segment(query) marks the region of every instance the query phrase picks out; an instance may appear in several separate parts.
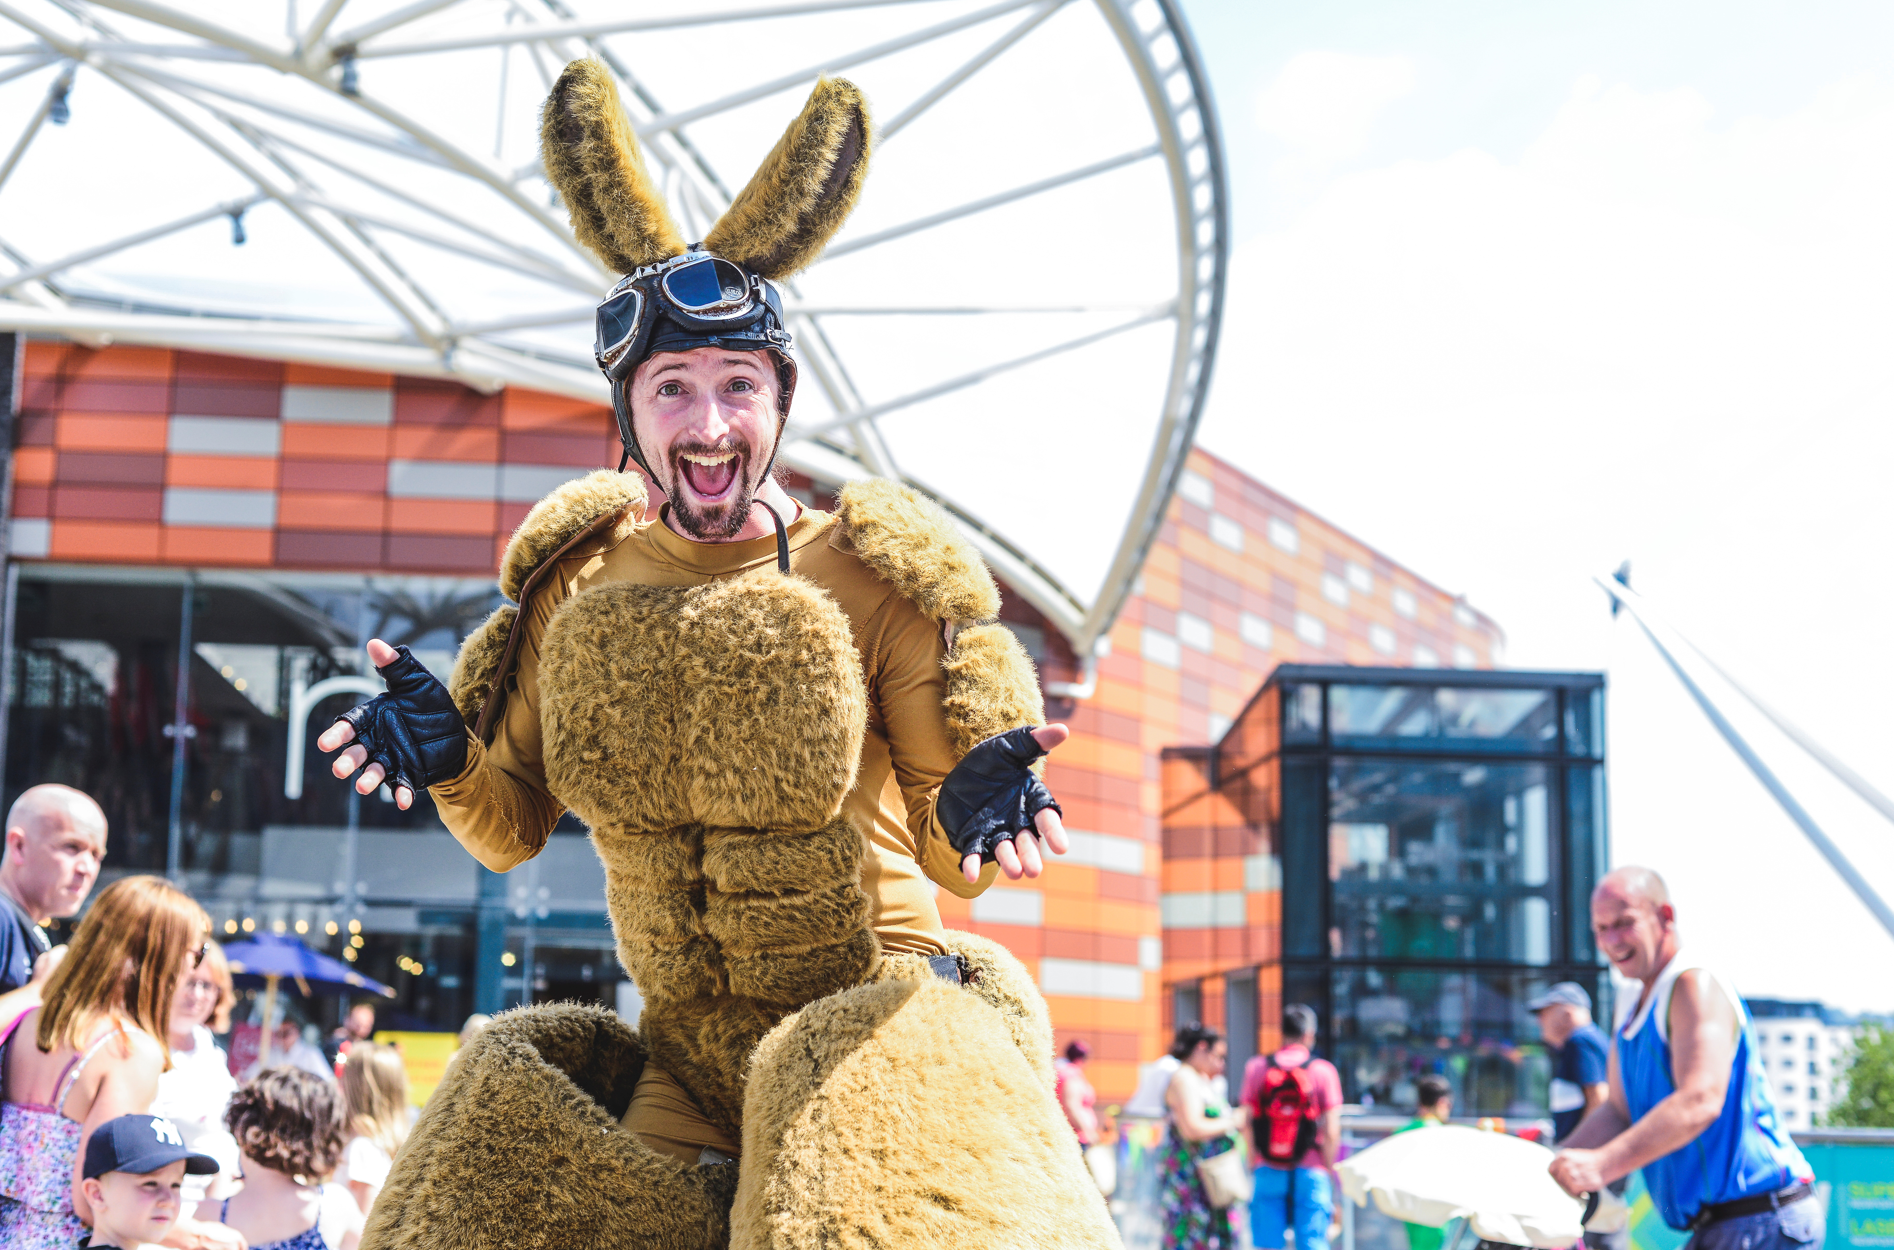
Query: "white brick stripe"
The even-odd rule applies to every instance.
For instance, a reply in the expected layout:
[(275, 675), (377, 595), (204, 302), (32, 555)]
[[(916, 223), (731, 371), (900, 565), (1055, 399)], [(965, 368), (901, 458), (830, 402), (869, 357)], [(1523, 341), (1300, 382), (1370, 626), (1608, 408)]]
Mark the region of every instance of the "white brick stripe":
[(165, 489), (163, 503), (163, 521), (165, 525), (268, 529), (275, 526), (277, 498), (274, 491), (172, 487)]
[(1138, 1002), (1144, 998), (1144, 971), (1138, 967), (1122, 964), (1048, 957), (1040, 960), (1040, 988), (1044, 994)]
[(1053, 862), (1081, 864), (1117, 872), (1143, 876), (1145, 870), (1145, 843), (1134, 838), (1068, 829), (1071, 846), (1067, 855), (1053, 858)]
[(388, 425), (392, 422), (394, 392), (387, 389), (285, 385), (282, 392), (282, 418), (287, 421), (346, 424)]
[(173, 415), (168, 422), (167, 447), (171, 453), (201, 455), (276, 457), (281, 451), (281, 425), (272, 419)]
[(1242, 928), (1246, 923), (1246, 894), (1241, 891), (1220, 892), (1180, 892), (1163, 894), (1160, 899), (1162, 928)]
[(1005, 888), (993, 888), (971, 900), (971, 913), (974, 920), (980, 923), (1037, 926), (1043, 925), (1044, 902), (1042, 893), (1036, 890)]

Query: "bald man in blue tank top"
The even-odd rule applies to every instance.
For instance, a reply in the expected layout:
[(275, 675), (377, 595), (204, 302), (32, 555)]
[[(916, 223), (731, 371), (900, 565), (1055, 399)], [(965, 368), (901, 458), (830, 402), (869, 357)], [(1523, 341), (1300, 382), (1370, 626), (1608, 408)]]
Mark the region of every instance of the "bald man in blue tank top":
[(1620, 1003), (1609, 1058), (1609, 1097), (1579, 1125), (1549, 1168), (1565, 1191), (1580, 1197), (1640, 1168), (1656, 1209), (1669, 1226), (1694, 1233), (1685, 1250), (1820, 1250), (1825, 1235), (1825, 1211), (1812, 1197), (1813, 1172), (1779, 1121), (1745, 1008), (1730, 982), (1684, 951), (1666, 885), (1652, 870), (1627, 866), (1608, 873), (1594, 892), (1590, 908), (1599, 947), (1621, 974), (1643, 985), (1634, 1001)]

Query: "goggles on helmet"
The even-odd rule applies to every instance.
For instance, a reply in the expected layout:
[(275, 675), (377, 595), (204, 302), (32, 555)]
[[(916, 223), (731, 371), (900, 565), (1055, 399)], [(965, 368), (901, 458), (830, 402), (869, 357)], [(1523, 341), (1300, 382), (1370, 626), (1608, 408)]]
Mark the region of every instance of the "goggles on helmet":
[(630, 377), (644, 360), (661, 352), (681, 352), (709, 346), (742, 351), (771, 350), (775, 356), (781, 392), (778, 412), (786, 418), (795, 390), (796, 370), (779, 294), (771, 282), (736, 263), (703, 250), (700, 243), (683, 254), (656, 265), (643, 267), (620, 279), (596, 309), (595, 361), (610, 382), (615, 413), (626, 455), (650, 472), (633, 435), (628, 389)]
[(770, 347), (787, 350), (792, 340), (783, 329), (779, 295), (768, 281), (723, 258), (695, 249), (659, 265), (644, 267), (621, 279), (596, 309), (595, 361), (614, 383), (626, 379), (645, 358), (659, 350), (685, 350), (695, 346), (722, 345), (751, 350)]

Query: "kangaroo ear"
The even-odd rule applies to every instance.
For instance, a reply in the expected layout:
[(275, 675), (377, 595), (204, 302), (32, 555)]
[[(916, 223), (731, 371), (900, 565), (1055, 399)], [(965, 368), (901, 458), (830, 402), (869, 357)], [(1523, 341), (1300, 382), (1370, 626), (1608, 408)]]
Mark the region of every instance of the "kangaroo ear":
[(793, 275), (815, 259), (852, 210), (860, 194), (872, 143), (870, 115), (861, 92), (845, 79), (820, 80), (801, 113), (704, 241), (707, 248), (775, 281)]
[(646, 169), (634, 133), (607, 68), (597, 60), (583, 59), (571, 62), (557, 80), (543, 108), (541, 127), (542, 159), (547, 175), (566, 203), (576, 237), (610, 269), (623, 273), (682, 254), (687, 247)]

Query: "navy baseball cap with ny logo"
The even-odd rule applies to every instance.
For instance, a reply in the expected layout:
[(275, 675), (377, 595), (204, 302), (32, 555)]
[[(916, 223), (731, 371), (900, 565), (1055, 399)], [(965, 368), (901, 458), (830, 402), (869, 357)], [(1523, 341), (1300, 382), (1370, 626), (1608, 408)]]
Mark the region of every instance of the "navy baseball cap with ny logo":
[(145, 1114), (131, 1114), (114, 1118), (94, 1131), (87, 1143), (83, 1176), (89, 1180), (114, 1171), (146, 1175), (180, 1160), (186, 1161), (186, 1173), (209, 1174), (220, 1170), (217, 1161), (210, 1156), (190, 1151), (185, 1145), (178, 1129), (166, 1118)]

